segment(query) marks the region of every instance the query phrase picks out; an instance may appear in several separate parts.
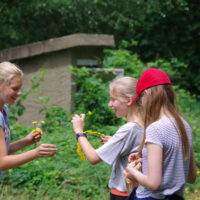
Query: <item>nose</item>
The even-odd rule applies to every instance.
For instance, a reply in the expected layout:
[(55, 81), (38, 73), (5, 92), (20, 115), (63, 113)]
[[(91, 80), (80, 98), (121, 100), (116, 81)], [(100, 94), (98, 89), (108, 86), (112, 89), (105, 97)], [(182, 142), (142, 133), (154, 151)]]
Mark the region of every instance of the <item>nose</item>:
[(21, 89), (17, 91), (17, 96), (20, 96), (22, 94)]
[(111, 107), (112, 107), (112, 101), (109, 101), (108, 106)]

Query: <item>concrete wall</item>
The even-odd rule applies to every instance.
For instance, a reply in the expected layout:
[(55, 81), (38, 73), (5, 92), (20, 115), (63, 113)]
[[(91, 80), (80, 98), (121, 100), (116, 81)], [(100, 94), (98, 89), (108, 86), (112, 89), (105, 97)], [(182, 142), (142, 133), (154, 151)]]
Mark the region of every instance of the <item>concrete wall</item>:
[[(24, 81), (23, 88), (26, 89), (30, 88), (31, 83), (30, 81), (33, 76), (41, 74), (39, 69), (45, 69), (47, 72), (44, 80), (41, 84), (41, 89), (38, 90), (42, 97), (47, 97), (52, 100), (46, 105), (51, 105), (60, 106), (70, 111), (71, 109), (71, 75), (67, 69), (67, 66), (71, 63), (71, 59), (70, 52), (66, 50), (67, 51), (57, 52), (51, 53), (26, 59), (16, 62), (22, 69), (24, 73)], [(28, 125), (30, 125), (32, 121), (38, 121), (44, 119), (43, 115), (38, 111), (46, 104), (42, 104), (38, 99), (34, 92), (29, 95), (27, 99), (24, 103), (26, 110), (23, 116), (19, 118), (19, 122)]]

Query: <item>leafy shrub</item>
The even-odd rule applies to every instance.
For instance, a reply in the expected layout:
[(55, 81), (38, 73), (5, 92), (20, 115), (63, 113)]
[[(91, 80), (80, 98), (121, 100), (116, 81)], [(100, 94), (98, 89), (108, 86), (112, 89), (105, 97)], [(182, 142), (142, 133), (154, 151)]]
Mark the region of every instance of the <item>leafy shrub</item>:
[(119, 123), (120, 121), (121, 120), (117, 119), (113, 112), (108, 106), (109, 98), (109, 94), (108, 83), (103, 82), (102, 77), (102, 76), (88, 68), (81, 68), (81, 69), (73, 67), (71, 70), (74, 77), (73, 85), (75, 86), (75, 91), (73, 94), (74, 100), (74, 104), (75, 112), (80, 114), (81, 113), (86, 113), (87, 115), (88, 120), (87, 120), (90, 124), (86, 123), (86, 130), (87, 128), (91, 129), (93, 126), (106, 125), (114, 125)]

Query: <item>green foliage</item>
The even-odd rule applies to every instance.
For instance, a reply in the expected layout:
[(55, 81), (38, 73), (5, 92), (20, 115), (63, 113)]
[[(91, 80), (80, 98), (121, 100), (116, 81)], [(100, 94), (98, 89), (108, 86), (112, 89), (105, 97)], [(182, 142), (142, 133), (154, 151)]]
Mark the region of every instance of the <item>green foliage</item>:
[[(125, 71), (125, 75), (132, 76), (136, 78), (139, 78), (141, 74), (145, 69), (150, 68), (158, 68), (164, 70), (169, 76), (173, 84), (174, 83), (180, 86), (181, 88), (184, 84), (185, 88), (188, 83), (184, 78), (180, 72), (180, 70), (187, 69), (187, 65), (184, 63), (175, 58), (169, 59), (170, 60), (161, 59), (161, 58), (154, 61), (148, 62), (146, 63), (142, 62), (138, 55), (133, 53), (131, 50), (124, 49), (124, 45), (123, 48), (115, 49), (106, 49), (104, 52), (105, 56), (104, 57), (103, 64), (105, 68), (123, 68)], [(126, 46), (130, 44), (126, 41), (122, 41), (122, 43), (126, 43)]]
[[(30, 199), (34, 200), (39, 199), (56, 199), (63, 200), (67, 198), (68, 200), (77, 199), (98, 199), (100, 200), (108, 198), (108, 193), (107, 184), (110, 172), (110, 168), (103, 163), (96, 166), (93, 166), (86, 161), (82, 161), (77, 153), (76, 154), (77, 142), (75, 136), (71, 128), (71, 123), (66, 120), (66, 110), (55, 107), (49, 107), (45, 119), (46, 123), (43, 129), (45, 134), (43, 135), (42, 139), (37, 146), (41, 143), (52, 143), (57, 145), (58, 151), (57, 155), (52, 158), (38, 159), (14, 169), (9, 170), (4, 172), (1, 182), (3, 189), (0, 195), (4, 200), (8, 195), (13, 195), (17, 198), (18, 196), (26, 199)], [(19, 125), (11, 126), (11, 133), (16, 133), (14, 139), (16, 140), (26, 135), (25, 130), (29, 133), (30, 129)], [(90, 138), (94, 146), (99, 147), (100, 143), (98, 138)], [(27, 147), (25, 150), (26, 151), (33, 147)], [(10, 188), (14, 188), (10, 190), (5, 187)]]
[(182, 89), (177, 88), (177, 100), (179, 107), (179, 109), (185, 118), (190, 124), (190, 127), (191, 125), (193, 131), (194, 143), (195, 157), (197, 164), (197, 165), (200, 170), (200, 154), (199, 149), (200, 139), (199, 135), (200, 131), (199, 121), (200, 111), (200, 102), (196, 100), (196, 99), (195, 95), (192, 95), (188, 92)]
[[(103, 82), (102, 76), (100, 75), (96, 72), (90, 69), (84, 68), (79, 68), (73, 67), (72, 66), (71, 71), (74, 77), (73, 85), (75, 86), (75, 92), (73, 93), (74, 99), (74, 106), (76, 110), (74, 111), (78, 113), (78, 114), (85, 113), (87, 116), (90, 126), (86, 123), (86, 129), (90, 129), (94, 127), (102, 124), (107, 125), (112, 125), (116, 124), (121, 120), (119, 120), (114, 116), (113, 112), (108, 106), (109, 98), (109, 94), (108, 83)], [(106, 73), (105, 71), (104, 76)]]
[(44, 112), (45, 117), (45, 123), (42, 127), (44, 132), (46, 132), (51, 133), (55, 131), (55, 127), (56, 127), (60, 128), (56, 131), (59, 131), (61, 129), (67, 129), (71, 128), (67, 122), (69, 122), (69, 117), (67, 115), (67, 111), (60, 107), (53, 106), (45, 108), (45, 114)]
[[(133, 52), (129, 50), (122, 48), (118, 48), (120, 49), (106, 49), (104, 52), (105, 54), (103, 62), (103, 66), (106, 68), (123, 68), (125, 71), (125, 75), (130, 76), (132, 76), (136, 78), (139, 78), (141, 74), (145, 69), (150, 68), (158, 68), (164, 70), (169, 76), (173, 83), (173, 84), (180, 85), (187, 84), (186, 82), (181, 75), (179, 71), (181, 69), (187, 68), (187, 65), (175, 58), (171, 59), (168, 61), (164, 59), (158, 59), (154, 61), (145, 63), (140, 60), (137, 54), (133, 54)], [(130, 44), (125, 41), (123, 41), (121, 42), (126, 42), (126, 45)]]
[(126, 47), (131, 51), (138, 54), (144, 62), (155, 60), (159, 58), (163, 58), (167, 60), (175, 58), (187, 64), (187, 68), (179, 68), (178, 71), (185, 82), (180, 86), (190, 90), (193, 93), (199, 94), (200, 77), (199, 65), (200, 61), (199, 56), (199, 43), (200, 15), (199, 2), (196, 0), (192, 1), (186, 0), (175, 0), (177, 1), (167, 0), (158, 1), (152, 0), (142, 0), (138, 1), (132, 0), (127, 1), (121, 0), (111, 0), (107, 1), (101, 0), (50, 0), (52, 1), (45, 0), (41, 1), (37, 0), (16, 0), (8, 1), (2, 0), (0, 3), (0, 23), (1, 27), (0, 40), (0, 48), (3, 49), (20, 45), (44, 40), (65, 35), (76, 33), (93, 33), (114, 34), (116, 41), (116, 46), (120, 45), (120, 40), (137, 41)]

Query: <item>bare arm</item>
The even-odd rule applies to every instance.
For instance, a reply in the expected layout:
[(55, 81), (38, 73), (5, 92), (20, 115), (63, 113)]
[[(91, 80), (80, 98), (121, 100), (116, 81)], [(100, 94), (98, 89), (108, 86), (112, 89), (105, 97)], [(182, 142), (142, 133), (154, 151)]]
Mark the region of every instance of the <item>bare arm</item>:
[[(80, 144), (86, 157), (91, 164), (96, 164), (100, 162), (101, 160), (99, 156), (97, 155), (95, 150), (89, 142), (86, 137), (82, 136), (81, 135), (78, 139), (78, 141)], [(80, 116), (75, 114), (72, 120), (73, 127), (75, 134), (77, 133), (81, 133), (83, 132), (84, 124), (85, 114), (81, 114)]]
[(97, 154), (95, 150), (89, 142), (86, 137), (79, 137), (78, 140), (79, 144), (80, 142), (81, 148), (82, 148), (85, 155), (88, 160), (91, 164), (96, 164), (102, 161), (98, 155)]
[(127, 170), (128, 174), (128, 178), (135, 178), (139, 183), (140, 184), (147, 188), (148, 188), (152, 190), (156, 190), (160, 186), (162, 177), (162, 148), (161, 148), (157, 145), (151, 143), (147, 143), (148, 161), (148, 173), (149, 174), (145, 175), (139, 171), (131, 167), (128, 167)]
[(191, 184), (195, 183), (196, 177), (196, 166), (194, 152), (192, 149), (190, 161), (189, 171), (188, 178), (187, 182)]
[(0, 170), (5, 170), (9, 169), (14, 168), (30, 161), (38, 157), (49, 157), (53, 156), (56, 152), (57, 151), (55, 145), (51, 144), (43, 144), (36, 148), (27, 152), (16, 155), (9, 155), (7, 154), (6, 145), (2, 128), (0, 128)]
[(18, 150), (22, 149), (27, 146), (31, 145), (37, 142), (41, 139), (42, 133), (43, 132), (39, 131), (34, 133), (29, 133), (26, 137), (20, 140), (14, 142), (10, 144), (9, 154), (11, 154), (18, 151)]

